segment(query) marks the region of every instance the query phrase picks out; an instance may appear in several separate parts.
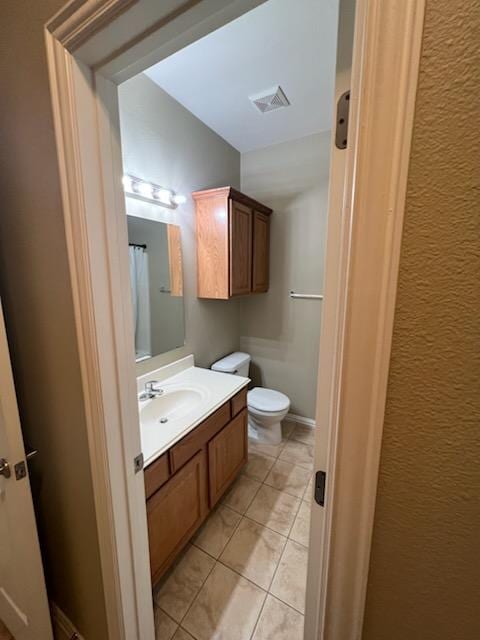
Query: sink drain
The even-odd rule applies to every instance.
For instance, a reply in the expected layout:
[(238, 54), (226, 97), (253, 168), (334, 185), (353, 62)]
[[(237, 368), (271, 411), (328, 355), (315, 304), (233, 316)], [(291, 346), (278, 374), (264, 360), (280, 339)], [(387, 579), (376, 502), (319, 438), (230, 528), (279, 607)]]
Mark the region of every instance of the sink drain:
[(168, 422), (168, 418), (164, 417), (162, 418), (160, 418), (159, 422), (162, 424), (164, 424)]

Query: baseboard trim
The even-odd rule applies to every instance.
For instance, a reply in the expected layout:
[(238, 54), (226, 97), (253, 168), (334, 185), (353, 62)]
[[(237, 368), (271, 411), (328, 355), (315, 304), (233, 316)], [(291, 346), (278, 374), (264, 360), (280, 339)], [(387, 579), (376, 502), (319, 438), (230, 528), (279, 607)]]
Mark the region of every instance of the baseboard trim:
[(84, 639), (64, 612), (52, 601), (50, 605), (53, 629), (55, 640), (84, 640)]
[(311, 428), (315, 428), (316, 426), (315, 420), (294, 414), (290, 413), (288, 413), (285, 419), (288, 421), (293, 421), (303, 425), (311, 427)]

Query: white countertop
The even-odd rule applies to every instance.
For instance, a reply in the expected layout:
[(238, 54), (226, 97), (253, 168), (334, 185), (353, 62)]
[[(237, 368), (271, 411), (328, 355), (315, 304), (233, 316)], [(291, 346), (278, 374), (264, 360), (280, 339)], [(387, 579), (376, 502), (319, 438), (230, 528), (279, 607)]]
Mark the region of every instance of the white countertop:
[[(137, 379), (138, 392), (143, 391), (145, 383), (151, 380), (158, 380), (158, 385), (164, 392), (155, 404), (156, 398), (143, 401), (139, 400), (139, 407), (142, 450), (145, 468), (163, 453), (192, 430), (241, 389), (248, 384), (249, 379), (241, 376), (222, 373), (194, 366), (193, 356), (188, 357), (161, 368)], [(175, 399), (169, 405), (170, 397)], [(162, 424), (159, 419), (166, 419)]]

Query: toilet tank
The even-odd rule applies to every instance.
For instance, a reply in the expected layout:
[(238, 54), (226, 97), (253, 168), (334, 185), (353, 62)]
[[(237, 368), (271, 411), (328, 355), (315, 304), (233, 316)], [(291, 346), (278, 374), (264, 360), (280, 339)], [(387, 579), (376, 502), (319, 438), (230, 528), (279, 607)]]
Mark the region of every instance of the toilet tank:
[(251, 359), (250, 355), (242, 352), (235, 352), (215, 362), (210, 369), (220, 372), (243, 376), (244, 377), (248, 377), (249, 373), (249, 368)]

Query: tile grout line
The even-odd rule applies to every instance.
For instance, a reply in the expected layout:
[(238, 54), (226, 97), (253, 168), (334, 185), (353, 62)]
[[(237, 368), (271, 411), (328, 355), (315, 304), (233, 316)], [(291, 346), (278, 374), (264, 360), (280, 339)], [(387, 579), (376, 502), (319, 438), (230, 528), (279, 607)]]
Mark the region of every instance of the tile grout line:
[[(296, 519), (298, 512), (299, 509), (297, 509), (297, 512), (294, 518), (288, 534), (280, 557), (269, 585), (268, 589), (268, 593), (272, 595), (271, 590), (272, 585), (274, 581), (283, 558), (287, 544), (290, 539), (290, 535), (291, 529), (292, 529)], [(283, 603), (286, 604), (288, 603)]]
[(250, 636), (250, 640), (253, 640), (255, 634), (266, 603), (269, 594), (267, 591), (260, 610), (254, 625), (252, 632)]
[[(310, 480), (308, 481), (304, 491), (302, 494), (302, 497), (294, 496), (285, 491), (286, 492), (281, 491), (275, 487), (271, 487), (270, 485), (266, 484), (264, 479), (259, 488), (258, 488), (254, 498), (253, 498), (243, 516), (261, 526), (265, 527), (265, 528), (286, 538), (286, 541), (282, 550), (281, 556), (282, 558), (288, 540), (291, 540), (290, 536), (292, 529), (294, 525), (300, 509), (304, 496), (309, 484)], [(288, 532), (287, 534), (281, 533), (264, 524), (257, 521), (250, 516), (246, 515), (248, 510), (256, 496), (260, 490), (261, 486), (266, 486), (275, 490), (279, 491), (279, 493), (284, 493), (299, 500), (299, 503)], [(294, 422), (294, 426), (289, 435), (285, 439), (286, 441), (290, 440), (298, 423)], [(276, 462), (280, 459), (279, 457), (283, 451), (284, 447), (283, 447), (276, 458)], [(275, 575), (281, 560), (281, 558), (280, 559), (275, 570), (274, 577)], [(293, 466), (300, 466), (293, 463), (289, 463)], [(273, 577), (269, 587), (270, 588), (273, 581)], [(226, 548), (226, 544), (224, 548)]]
[[(189, 606), (179, 622), (175, 620), (154, 601), (154, 606), (156, 606), (170, 619), (178, 625), (175, 634), (179, 628), (188, 633), (191, 633), (181, 625), (182, 624), (198, 598), (208, 579), (214, 570), (218, 563), (247, 581), (265, 594), (263, 602), (255, 623), (250, 639), (251, 640), (255, 633), (266, 602), (269, 595), (281, 602), (286, 606), (296, 611), (303, 616), (305, 615), (294, 607), (285, 602), (270, 592), (273, 581), (276, 575), (285, 551), (288, 541), (291, 540), (290, 535), (292, 529), (294, 525), (310, 480), (308, 481), (305, 489), (301, 497), (281, 491), (265, 483), (265, 480), (268, 476), (276, 461), (280, 460), (280, 456), (284, 450), (287, 442), (292, 439), (291, 437), (296, 427), (297, 423), (293, 422), (294, 426), (290, 433), (285, 439), (285, 443), (276, 456), (271, 456), (261, 452), (254, 452), (271, 458), (275, 461), (267, 473), (264, 480), (260, 481), (255, 478), (246, 477), (256, 481), (259, 485), (248, 504), (244, 513), (240, 513), (228, 505), (221, 502), (220, 505), (225, 508), (229, 509), (240, 516), (239, 520), (217, 558), (216, 558), (193, 542), (189, 543), (204, 553), (214, 561), (211, 567)], [(285, 540), (279, 560), (276, 565), (275, 570), (267, 590), (261, 587), (253, 581), (230, 567), (219, 559), (230, 542), (241, 524), (243, 517), (266, 529), (283, 537)], [(262, 523), (256, 521), (246, 514), (262, 486), (268, 487), (297, 499), (299, 503), (287, 535), (274, 530)], [(290, 462), (293, 466), (297, 466), (304, 469), (301, 465), (296, 465), (296, 463)], [(294, 541), (297, 544), (301, 544)]]
[[(215, 560), (214, 566), (208, 575), (212, 572), (216, 565), (216, 564), (220, 564), (242, 578), (246, 580), (265, 593), (263, 601), (252, 631), (250, 635), (250, 640), (252, 640), (258, 626), (259, 621), (263, 611), (269, 594), (269, 590), (279, 565), (288, 541), (288, 536), (285, 536), (274, 530), (267, 527), (261, 523), (258, 523), (253, 519), (245, 515), (256, 497), (262, 486), (270, 486), (265, 484), (265, 480), (271, 468), (262, 482), (255, 478), (250, 478), (259, 482), (259, 486), (252, 497), (244, 513), (240, 513), (225, 504), (223, 506), (229, 508), (236, 513), (241, 516), (238, 522), (219, 555)], [(254, 582), (231, 567), (230, 567), (220, 560), (222, 555), (238, 529), (241, 523), (243, 518), (262, 526), (266, 529), (284, 537), (285, 539), (280, 556), (279, 560), (276, 565), (274, 573), (267, 590), (264, 589)], [(199, 590), (182, 620), (183, 621), (199, 595), (208, 578), (208, 576), (207, 577)], [(274, 459), (272, 455), (271, 457), (276, 461), (272, 464), (272, 468), (279, 457), (284, 448), (282, 448), (278, 455)], [(289, 531), (291, 531), (296, 518), (296, 514), (295, 516)], [(299, 507), (301, 503), (301, 498), (299, 501)]]
[[(308, 481), (301, 498), (297, 496), (291, 496), (299, 499), (299, 503), (284, 543), (280, 557), (277, 563), (267, 591), (267, 597), (266, 597), (258, 617), (250, 640), (252, 640), (254, 634), (258, 626), (259, 621), (269, 594), (274, 598), (276, 598), (286, 606), (290, 606), (294, 610), (304, 617), (304, 613), (301, 612), (273, 594), (271, 592), (271, 588), (276, 576), (282, 560), (287, 544), (290, 539), (290, 535), (297, 517), (306, 491), (308, 487), (309, 481)], [(288, 441), (291, 439), (297, 424), (296, 422), (295, 425), (286, 440)], [(281, 452), (285, 449), (283, 448), (276, 460), (280, 460)], [(262, 485), (270, 486), (263, 481)], [(299, 466), (292, 463), (290, 463), (294, 466)], [(266, 478), (268, 477), (268, 473)]]
[[(238, 528), (243, 516), (238, 512), (231, 508), (226, 505), (221, 504), (222, 507), (231, 511), (236, 515), (240, 516), (239, 520), (235, 526), (234, 525), (233, 531), (229, 537), (228, 537), (227, 541), (220, 552), (219, 556), (217, 558), (207, 551), (193, 542), (191, 543), (216, 561), (217, 561), (220, 556), (223, 552), (235, 533)], [(208, 519), (204, 522), (206, 523)]]
[[(269, 485), (264, 485), (269, 488), (273, 488), (280, 493), (284, 493), (289, 496), (294, 498), (300, 502), (295, 512), (294, 519), (288, 534), (280, 532), (263, 523), (256, 520), (246, 512), (242, 514), (239, 512), (226, 505), (221, 505), (224, 507), (234, 512), (235, 514), (240, 516), (240, 519), (233, 532), (230, 536), (221, 553), (222, 553), (232, 538), (238, 527), (242, 519), (245, 518), (258, 525), (263, 527), (268, 530), (289, 540), (289, 534), (296, 518), (303, 499), (292, 495), (274, 488)], [(217, 558), (194, 542), (191, 542), (191, 544), (205, 553), (215, 560), (217, 560)], [(256, 498), (256, 493), (252, 501)], [(260, 490), (260, 487), (257, 492)]]
[[(271, 592), (271, 588), (278, 572), (280, 566), (289, 540), (291, 540), (290, 535), (294, 525), (300, 509), (303, 499), (304, 492), (299, 500), (299, 504), (294, 517), (288, 533), (286, 541), (283, 548), (282, 553), (276, 567), (268, 588), (268, 594), (282, 602), (287, 606), (289, 606), (293, 609), (299, 613), (304, 617), (304, 614), (294, 607), (293, 607), (276, 596)], [(294, 427), (286, 441), (290, 440), (293, 433), (296, 427)], [(305, 492), (308, 487), (309, 481), (308, 480)], [(259, 618), (257, 620), (257, 627)]]
[(174, 633), (175, 634), (177, 630), (180, 623), (173, 619), (171, 615), (167, 613), (167, 612), (154, 602), (154, 613), (156, 608), (157, 609), (160, 611), (175, 624), (177, 625), (177, 628)]
[[(230, 508), (237, 513), (242, 516), (244, 515), (249, 508), (256, 497), (262, 485), (261, 481), (256, 480), (256, 481), (259, 485), (248, 504), (244, 512), (242, 513), (238, 511), (237, 511), (231, 507), (228, 508)], [(229, 506), (227, 505), (225, 504), (225, 506)], [(253, 478), (248, 478), (251, 479)]]
[[(202, 552), (213, 560), (213, 564), (211, 568), (202, 582), (199, 588), (192, 601), (188, 607), (185, 613), (181, 618), (180, 622), (175, 621), (180, 627), (184, 620), (197, 598), (199, 594), (216, 565), (217, 559), (213, 556), (200, 547), (194, 544), (194, 542), (190, 542), (190, 545)], [(156, 605), (167, 615), (169, 615), (160, 605)]]
[(303, 617), (305, 616), (304, 612), (303, 612), (298, 609), (293, 605), (283, 600), (282, 598), (275, 594), (270, 591), (266, 594), (277, 600), (294, 611), (299, 614)]
[[(219, 558), (215, 558), (210, 554), (199, 547), (195, 545), (197, 549), (198, 549), (205, 553), (214, 560), (213, 566), (206, 576), (199, 589), (181, 620), (178, 624), (181, 626), (194, 604), (197, 600), (199, 595), (206, 583), (209, 577), (215, 568), (217, 564), (222, 564), (222, 566), (227, 566), (222, 563), (220, 563), (219, 559), (224, 550), (237, 530), (240, 524), (244, 514), (240, 514), (236, 511), (227, 505), (222, 503), (219, 503), (224, 507), (229, 508), (236, 513), (241, 516), (238, 522), (229, 538), (227, 542), (220, 553)], [(260, 489), (261, 485), (260, 484), (247, 507), (247, 510), (257, 494)], [(190, 632), (182, 627), (185, 631)]]
[[(306, 484), (305, 488), (302, 492), (301, 496), (291, 493), (289, 491), (282, 489), (277, 489), (279, 488), (267, 483), (266, 480), (270, 474), (270, 472), (267, 476), (267, 477), (263, 483), (267, 486), (287, 494), (298, 499), (303, 500), (303, 497), (310, 481), (310, 477)], [(305, 468), (293, 463), (286, 462), (286, 461), (281, 460), (279, 461), (284, 462), (287, 464), (291, 464), (293, 468), (294, 467), (303, 471), (307, 471)]]
[[(274, 578), (270, 582), (268, 589), (260, 586), (250, 578), (244, 575), (237, 570), (230, 566), (224, 561), (221, 560), (221, 555), (233, 537), (234, 534), (238, 528), (242, 519), (244, 518), (251, 521), (255, 524), (264, 528), (271, 532), (284, 538), (284, 542), (279, 560), (277, 563), (274, 574), (275, 575), (286, 547), (286, 545), (289, 540), (308, 550), (308, 547), (260, 523), (247, 516), (243, 516), (235, 528), (235, 530), (230, 537), (218, 558), (216, 558), (208, 552), (199, 547), (196, 548), (208, 555), (214, 562), (220, 564), (251, 583), (262, 590), (265, 591), (292, 608), (298, 611), (295, 607), (285, 602), (280, 598), (269, 591)], [(202, 585), (203, 588), (204, 583)]]
[[(278, 572), (278, 570), (282, 562), (283, 555), (284, 555), (287, 544), (290, 539), (290, 534), (297, 518), (302, 502), (302, 498), (300, 498), (298, 507), (294, 517), (284, 544), (281, 555), (279, 559), (271, 580), (268, 589), (267, 594), (281, 602), (286, 606), (291, 608), (305, 618), (305, 614), (293, 607), (271, 592), (272, 585)], [(255, 632), (257, 628), (260, 617), (266, 602), (268, 598), (265, 598), (265, 601), (259, 616), (258, 616), (254, 631)], [(290, 440), (295, 429), (295, 426), (286, 439), (287, 441)], [(309, 483), (307, 481), (307, 486), (305, 490), (307, 489)], [(250, 640), (254, 637), (252, 635)], [(281, 458), (277, 458), (278, 461)], [(267, 487), (270, 485), (266, 485)]]
[(277, 534), (275, 535), (279, 535), (287, 540), (288, 538), (287, 534), (281, 533), (264, 524), (257, 521), (253, 518), (250, 516), (244, 515), (246, 516), (242, 516), (247, 519), (253, 523), (266, 529), (271, 532)]
[[(310, 482), (312, 482), (314, 475), (314, 471), (312, 471), (310, 477), (309, 482), (308, 480), (307, 485), (304, 492), (302, 496), (302, 501), (311, 502), (311, 499), (310, 501), (305, 499), (305, 497), (309, 488)], [(312, 489), (313, 491), (313, 487), (312, 485)]]
[[(189, 606), (188, 607), (185, 613), (178, 624), (181, 626), (183, 621), (184, 621), (195, 601), (196, 601), (208, 578), (211, 574), (215, 567), (216, 563), (214, 562), (210, 570), (207, 574)], [(186, 629), (183, 630), (187, 631)], [(189, 630), (188, 633), (190, 633)], [(195, 634), (194, 637), (196, 637)]]
[(197, 599), (207, 580), (217, 565), (220, 565), (236, 574), (239, 577), (245, 580), (264, 593), (266, 598), (269, 592), (264, 589), (250, 579), (245, 576), (241, 574), (236, 570), (230, 567), (223, 562), (218, 559), (216, 559), (211, 570), (205, 579), (197, 594), (195, 596), (185, 615), (183, 617), (181, 622), (177, 624), (184, 630), (191, 634), (191, 632), (184, 628), (182, 624), (191, 608)]
[[(270, 531), (288, 539), (289, 535), (289, 533), (284, 533), (278, 531), (263, 523), (256, 520), (251, 516), (245, 516), (247, 515), (243, 516), (247, 518), (256, 524), (262, 526)], [(297, 511), (296, 513), (295, 511), (294, 521), (295, 520)], [(290, 526), (289, 532), (290, 532), (291, 528)], [(293, 526), (293, 521), (292, 523), (291, 527), (292, 526)]]
[[(269, 531), (274, 533), (284, 538), (284, 541), (278, 562), (276, 564), (274, 575), (277, 569), (285, 547), (288, 540), (287, 537), (265, 526), (246, 516), (244, 518), (255, 524), (264, 528)], [(244, 578), (267, 593), (269, 593), (269, 589), (271, 585), (271, 580), (267, 589), (255, 583), (254, 581), (228, 565), (223, 561), (219, 557), (218, 562), (219, 562), (239, 575)]]
[(239, 577), (245, 580), (251, 584), (258, 589), (259, 589), (266, 594), (268, 594), (267, 590), (256, 583), (250, 578), (242, 574), (237, 570), (229, 566), (224, 562), (220, 560), (217, 560), (216, 563), (229, 570), (236, 574)]

